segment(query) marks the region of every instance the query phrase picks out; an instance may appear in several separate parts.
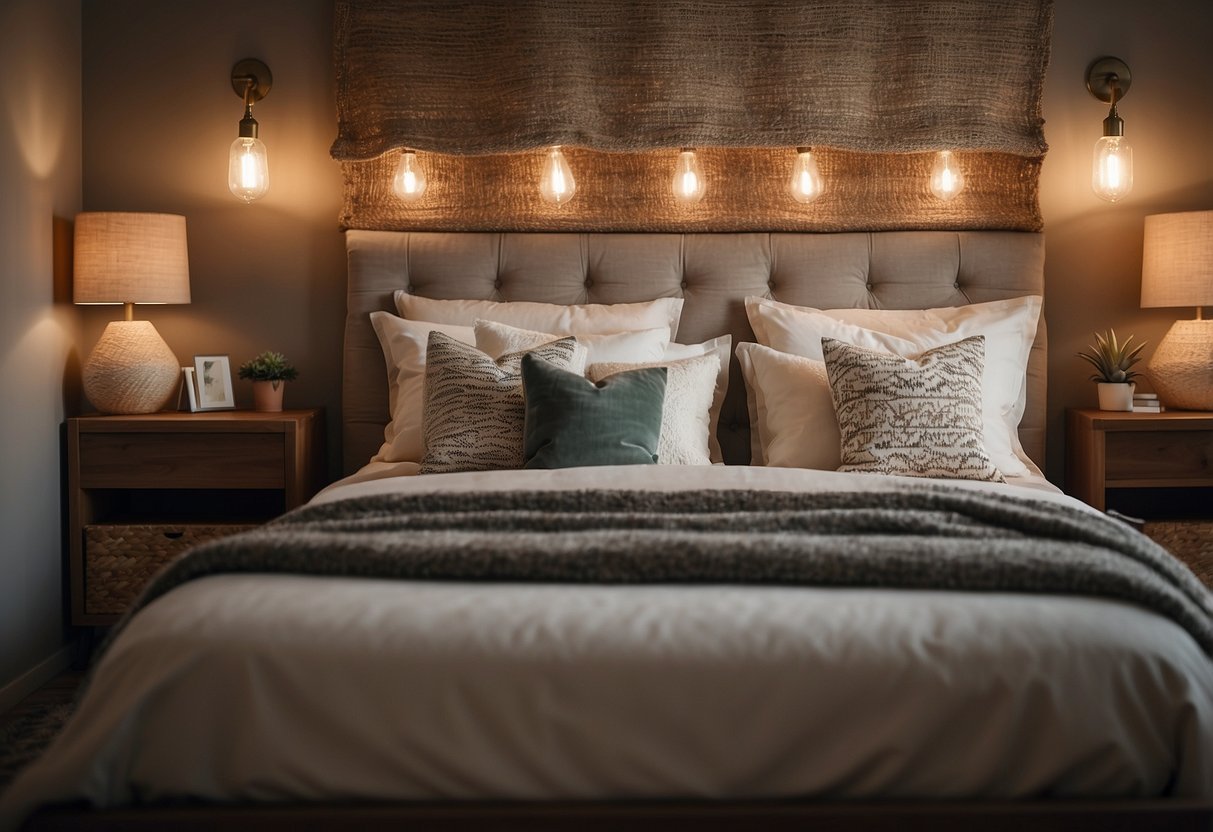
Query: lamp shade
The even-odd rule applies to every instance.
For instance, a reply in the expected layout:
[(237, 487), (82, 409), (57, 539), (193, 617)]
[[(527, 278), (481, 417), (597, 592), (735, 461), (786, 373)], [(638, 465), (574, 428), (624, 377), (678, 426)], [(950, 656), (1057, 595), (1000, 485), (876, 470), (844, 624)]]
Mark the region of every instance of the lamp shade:
[(190, 292), (185, 217), (171, 214), (120, 212), (85, 212), (77, 215), (75, 223), (73, 301), (80, 304), (119, 303), (182, 304), (190, 302)]
[(1141, 307), (1195, 307), (1213, 305), (1213, 211), (1196, 211), (1146, 216), (1145, 221), (1141, 299)]

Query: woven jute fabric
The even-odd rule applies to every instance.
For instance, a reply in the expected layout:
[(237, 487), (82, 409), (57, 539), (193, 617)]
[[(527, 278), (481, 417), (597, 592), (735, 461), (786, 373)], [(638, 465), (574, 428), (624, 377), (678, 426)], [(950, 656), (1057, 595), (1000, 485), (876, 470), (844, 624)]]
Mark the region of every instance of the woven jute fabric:
[(144, 524), (132, 525), (99, 524), (85, 526), (85, 609), (90, 614), (122, 614), (148, 583), (164, 566), (193, 545), (253, 528), (254, 524), (192, 524), (178, 525)]
[(1052, 20), (1052, 0), (524, 0), (496, 3), (468, 0), (337, 0), (334, 37), (339, 131), (331, 152), (338, 161), (367, 160), (402, 146), (459, 155), (512, 153), (555, 144), (618, 152), (680, 147), (788, 147), (814, 145), (881, 153), (968, 149), (1038, 156), (1045, 151), (1040, 103)]
[(1192, 521), (1158, 521), (1146, 523), (1143, 529), (1144, 533), (1188, 565), (1197, 576), (1209, 587), (1213, 589), (1213, 521)]
[(340, 222), (343, 228), (425, 231), (631, 231), (662, 232), (924, 230), (1040, 230), (1042, 222), (1036, 193), (1042, 158), (1003, 153), (969, 152), (956, 154), (967, 183), (960, 195), (946, 203), (931, 194), (927, 185), (934, 154), (883, 154), (825, 150), (815, 153), (827, 190), (815, 201), (806, 205), (794, 201), (787, 190), (796, 153), (793, 148), (715, 148), (698, 151), (708, 188), (702, 202), (688, 206), (676, 202), (671, 189), (677, 150), (613, 154), (578, 148), (564, 148), (578, 185), (574, 199), (559, 207), (543, 201), (538, 193), (543, 153), (466, 157), (418, 152), (419, 161), (426, 166), (429, 184), (423, 199), (407, 204), (392, 193), (391, 180), (399, 154), (391, 152), (373, 160), (343, 163), (345, 201)]

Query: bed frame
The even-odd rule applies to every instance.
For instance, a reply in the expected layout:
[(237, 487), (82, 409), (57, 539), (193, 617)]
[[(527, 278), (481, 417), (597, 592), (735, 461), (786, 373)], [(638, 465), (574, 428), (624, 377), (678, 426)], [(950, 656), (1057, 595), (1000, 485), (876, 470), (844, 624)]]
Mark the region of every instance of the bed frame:
[[(901, 232), (826, 234), (597, 234), (350, 232), (346, 235), (349, 261), (343, 400), (344, 465), (347, 472), (357, 469), (378, 449), (389, 414), (383, 357), (367, 316), (371, 310), (393, 310), (392, 292), (399, 289), (430, 297), (542, 301), (561, 304), (631, 302), (669, 296), (686, 298), (677, 341), (693, 344), (727, 332), (737, 341), (753, 339), (742, 301), (751, 294), (814, 307), (932, 308), (1043, 293), (1043, 238), (1040, 234), (1009, 232)], [(96, 811), (61, 808), (43, 810), (28, 823), (28, 830), (297, 830), (347, 828), (365, 830), (615, 830), (827, 830), (831, 832), (1013, 830), (1213, 832), (1213, 803), (1181, 800), (1039, 801), (867, 802), (755, 801), (483, 803), (329, 804), (254, 806), (168, 806)], [(1038, 463), (1044, 459), (1046, 339), (1043, 319), (1028, 366), (1026, 413), (1019, 432), (1025, 449)], [(735, 365), (718, 432), (727, 462), (743, 464), (749, 460), (748, 416), (740, 376)]]

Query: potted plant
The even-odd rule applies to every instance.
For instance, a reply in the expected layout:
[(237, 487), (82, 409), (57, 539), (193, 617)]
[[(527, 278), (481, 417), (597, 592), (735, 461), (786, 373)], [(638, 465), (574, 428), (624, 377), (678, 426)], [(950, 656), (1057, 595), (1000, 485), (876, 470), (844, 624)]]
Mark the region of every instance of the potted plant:
[(282, 405), (285, 382), (296, 379), (299, 373), (285, 358), (280, 352), (265, 351), (241, 365), (238, 372), (239, 378), (253, 381), (254, 401), (254, 410), (266, 412), (278, 412), (282, 410)]
[(1089, 378), (1098, 383), (1099, 409), (1114, 411), (1133, 411), (1134, 379), (1140, 374), (1130, 368), (1140, 360), (1140, 354), (1145, 344), (1132, 347), (1133, 335), (1122, 342), (1118, 340), (1114, 330), (1110, 329), (1106, 334), (1095, 333), (1096, 344), (1089, 346), (1090, 352), (1081, 352), (1077, 355), (1092, 365), (1098, 371)]

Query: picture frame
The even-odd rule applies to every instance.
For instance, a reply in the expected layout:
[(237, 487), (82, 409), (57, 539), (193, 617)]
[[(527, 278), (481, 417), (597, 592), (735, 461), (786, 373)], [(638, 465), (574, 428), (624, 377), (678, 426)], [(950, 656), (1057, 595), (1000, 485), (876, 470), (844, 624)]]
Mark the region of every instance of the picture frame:
[[(229, 355), (194, 355), (193, 382), (190, 386), (190, 402), (192, 410), (200, 411), (234, 409), (235, 405)], [(185, 373), (188, 381), (191, 374)]]

